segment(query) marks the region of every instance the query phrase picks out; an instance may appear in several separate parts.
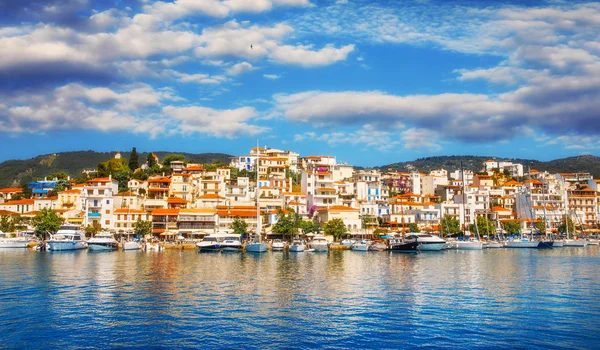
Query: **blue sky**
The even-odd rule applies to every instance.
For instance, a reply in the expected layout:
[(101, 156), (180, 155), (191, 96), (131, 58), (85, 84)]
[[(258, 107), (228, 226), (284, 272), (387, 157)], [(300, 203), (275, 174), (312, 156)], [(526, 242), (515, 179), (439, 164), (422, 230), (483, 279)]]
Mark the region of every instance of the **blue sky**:
[(327, 154), (354, 165), (378, 165), (436, 155), (471, 154), (546, 160), (587, 153), (597, 154), (600, 146), (600, 3), (572, 1), (452, 1), (421, 0), (387, 1), (337, 0), (181, 0), (173, 1), (5, 0), (0, 3), (0, 135), (5, 146), (0, 148), (0, 161), (69, 150), (128, 151), (134, 146), (141, 151), (221, 152), (244, 155), (259, 139), (262, 146), (296, 150), (302, 155)]

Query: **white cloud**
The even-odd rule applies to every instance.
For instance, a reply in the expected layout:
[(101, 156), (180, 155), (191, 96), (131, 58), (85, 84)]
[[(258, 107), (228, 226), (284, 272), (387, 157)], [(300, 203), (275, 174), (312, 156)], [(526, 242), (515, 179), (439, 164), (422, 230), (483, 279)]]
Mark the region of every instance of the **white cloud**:
[(270, 74), (263, 74), (263, 77), (267, 79), (274, 80), (279, 79), (280, 77), (280, 75)]
[(248, 123), (256, 116), (256, 111), (250, 107), (244, 107), (236, 109), (224, 110), (218, 110), (210, 108), (198, 106), (180, 107), (167, 106), (162, 109), (164, 114), (179, 121), (181, 131), (185, 134), (194, 133), (198, 133), (220, 137), (232, 138), (240, 136), (253, 136), (267, 131), (268, 128), (251, 124)]
[(183, 83), (195, 83), (203, 85), (217, 85), (227, 81), (228, 79), (227, 77), (220, 75), (212, 75), (200, 73), (193, 74), (189, 74), (172, 70), (168, 70), (167, 73), (175, 77), (179, 81)]
[(292, 64), (306, 67), (325, 66), (346, 59), (349, 53), (354, 50), (354, 45), (350, 44), (336, 49), (332, 44), (328, 44), (323, 48), (317, 51), (313, 51), (310, 46), (293, 46), (285, 45), (276, 47), (271, 56), (277, 63)]
[(343, 144), (359, 145), (360, 146), (375, 149), (381, 152), (386, 152), (394, 150), (400, 143), (397, 141), (393, 132), (378, 130), (367, 123), (360, 129), (352, 131), (340, 131), (318, 134), (314, 132), (307, 132), (294, 135), (294, 141), (299, 142), (307, 140), (325, 142), (330, 146), (337, 146)]
[(226, 73), (229, 75), (237, 75), (251, 71), (256, 69), (256, 68), (252, 66), (253, 65), (247, 62), (240, 62), (227, 69)]

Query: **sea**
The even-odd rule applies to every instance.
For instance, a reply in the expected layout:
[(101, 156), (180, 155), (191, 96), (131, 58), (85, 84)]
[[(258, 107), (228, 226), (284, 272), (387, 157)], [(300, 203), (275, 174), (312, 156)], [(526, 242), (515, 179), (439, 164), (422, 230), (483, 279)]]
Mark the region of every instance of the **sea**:
[(195, 251), (168, 250), (161, 252), (128, 251), (124, 252), (41, 252), (30, 250), (0, 250), (0, 349), (191, 348), (216, 349), (400, 349), (411, 348), (446, 349), (600, 349), (600, 249), (596, 246), (581, 248), (425, 252), (418, 254), (343, 251), (290, 253), (270, 252), (258, 255), (247, 253), (199, 253)]

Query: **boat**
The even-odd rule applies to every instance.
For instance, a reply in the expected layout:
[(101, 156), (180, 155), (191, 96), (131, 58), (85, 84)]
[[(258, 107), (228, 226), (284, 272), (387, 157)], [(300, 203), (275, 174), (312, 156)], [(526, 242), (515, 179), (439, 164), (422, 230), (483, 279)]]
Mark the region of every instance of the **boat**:
[(369, 251), (383, 251), (388, 250), (388, 246), (385, 243), (381, 242), (373, 242), (369, 247)]
[(587, 244), (587, 240), (583, 239), (565, 239), (564, 242), (564, 247), (586, 247), (588, 243)]
[(164, 249), (160, 243), (161, 242), (154, 241), (150, 241), (145, 243), (144, 248), (147, 251), (161, 251)]
[(196, 244), (197, 247), (199, 252), (216, 252), (221, 250), (222, 248), (222, 237), (217, 236), (217, 234), (212, 234), (205, 236), (201, 241)]
[(453, 242), (453, 243), (455, 247), (454, 249), (461, 250), (482, 250), (483, 248), (483, 242), (479, 240), (468, 240), (458, 241), (458, 240)]
[(285, 248), (286, 244), (283, 240), (279, 239), (274, 239), (271, 244), (271, 249), (274, 251), (283, 251)]
[(409, 233), (406, 237), (405, 242), (408, 243), (417, 242), (418, 244), (419, 250), (424, 251), (439, 251), (443, 249), (446, 245), (446, 241), (438, 236), (430, 234), (424, 233)]
[(222, 249), (222, 251), (237, 252), (241, 251), (242, 249), (242, 243), (240, 237), (240, 235), (234, 234), (226, 234), (223, 238), (221, 245)]
[(315, 235), (311, 243), (310, 244), (311, 249), (313, 249), (317, 252), (324, 252), (328, 251), (329, 246), (329, 242), (323, 235), (317, 234), (319, 235)]
[(413, 241), (409, 242), (405, 240), (391, 240), (390, 243), (390, 251), (395, 252), (417, 252), (419, 247), (419, 242), (413, 240)]
[(600, 245), (600, 241), (597, 239), (588, 239), (587, 243), (589, 244), (587, 245), (593, 245), (597, 246)]
[(356, 251), (368, 251), (371, 244), (371, 242), (367, 240), (358, 240), (360, 241), (355, 241), (355, 242), (351, 244), (351, 250)]
[(14, 233), (15, 237), (9, 237), (13, 234), (1, 232), (0, 230), (0, 248), (27, 248), (34, 239), (26, 237), (20, 236), (19, 238), (19, 234), (15, 234)]
[(139, 242), (135, 241), (128, 241), (123, 243), (122, 248), (124, 251), (129, 250), (137, 250), (141, 249), (141, 246)]
[(486, 246), (488, 249), (503, 248), (505, 247), (505, 242), (499, 241), (488, 241)]
[(65, 225), (61, 225), (58, 231), (53, 235), (52, 234), (50, 238), (47, 242), (48, 246), (48, 250), (55, 251), (61, 251), (76, 250), (85, 249), (88, 247), (87, 243), (85, 239), (85, 233), (76, 225), (67, 224)]
[(354, 239), (345, 239), (341, 241), (341, 245), (346, 246), (350, 246), (357, 241), (353, 240)]
[(562, 240), (561, 240), (556, 239), (552, 240), (552, 246), (553, 248), (558, 247), (564, 247), (564, 241)]
[(289, 247), (289, 251), (292, 252), (304, 252), (306, 248), (306, 246), (303, 240), (298, 239), (294, 239), (292, 243)]
[(259, 170), (260, 148), (257, 140), (257, 144), (256, 171), (256, 183), (257, 185), (255, 191), (256, 205), (257, 209), (256, 214), (256, 234), (251, 241), (246, 244), (245, 248), (247, 252), (260, 253), (267, 252), (269, 246), (264, 242), (262, 241), (261, 232), (261, 228), (262, 226), (261, 221), (258, 183), (259, 185), (259, 176), (258, 178)]
[(89, 250), (92, 251), (111, 251), (118, 250), (118, 243), (110, 232), (102, 232), (97, 234), (93, 237), (87, 241)]
[(540, 242), (536, 240), (529, 239), (529, 238), (525, 236), (521, 236), (520, 238), (512, 238), (507, 240), (505, 244), (506, 249), (507, 248), (537, 248), (540, 244)]

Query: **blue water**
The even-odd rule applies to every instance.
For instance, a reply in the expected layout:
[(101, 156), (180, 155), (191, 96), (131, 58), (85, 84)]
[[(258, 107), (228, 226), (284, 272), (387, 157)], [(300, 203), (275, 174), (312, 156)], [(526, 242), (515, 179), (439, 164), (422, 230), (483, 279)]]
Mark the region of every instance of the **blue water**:
[(199, 254), (193, 251), (91, 253), (86, 251), (72, 252), (47, 252), (0, 250), (0, 348), (105, 348), (109, 347), (196, 348), (448, 348), (562, 349), (600, 348), (600, 334), (597, 324), (600, 320), (600, 251), (597, 247), (538, 250), (452, 251), (414, 255), (346, 252), (250, 255), (246, 254)]

